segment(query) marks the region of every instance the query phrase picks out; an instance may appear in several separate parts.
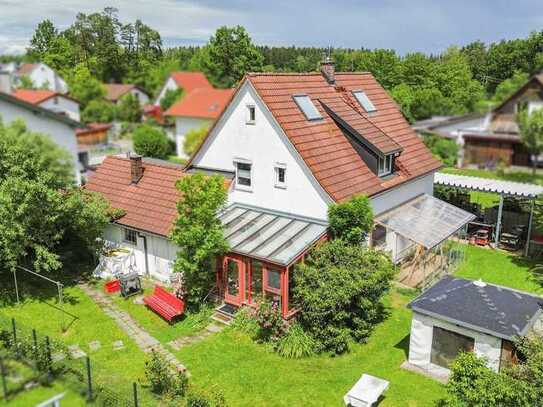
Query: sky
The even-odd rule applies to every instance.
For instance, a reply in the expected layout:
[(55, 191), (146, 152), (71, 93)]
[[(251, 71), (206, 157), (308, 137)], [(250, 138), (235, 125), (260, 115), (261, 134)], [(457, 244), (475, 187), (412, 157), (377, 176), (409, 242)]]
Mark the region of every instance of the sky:
[(391, 48), (402, 54), (418, 51), (429, 53), (439, 53), (451, 45), (463, 45), (475, 40), (490, 42), (527, 36), (530, 32), (543, 29), (543, 0), (394, 0), (327, 0), (265, 0), (35, 0), (0, 0), (0, 54), (24, 52), (37, 24), (47, 17), (60, 29), (65, 29), (72, 23), (78, 12), (91, 13), (109, 6), (117, 8), (122, 22), (133, 21), (138, 18), (151, 27), (159, 31), (166, 46), (204, 44), (219, 26), (244, 25), (256, 44), (361, 48)]

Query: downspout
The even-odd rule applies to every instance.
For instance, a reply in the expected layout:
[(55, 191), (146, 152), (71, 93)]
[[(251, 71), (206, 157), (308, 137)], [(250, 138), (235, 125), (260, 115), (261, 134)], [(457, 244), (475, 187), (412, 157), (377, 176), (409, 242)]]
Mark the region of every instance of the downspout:
[(144, 249), (145, 269), (145, 273), (148, 278), (150, 275), (149, 270), (148, 255), (148, 251), (147, 240), (146, 236), (138, 232), (138, 237), (142, 238), (144, 243)]

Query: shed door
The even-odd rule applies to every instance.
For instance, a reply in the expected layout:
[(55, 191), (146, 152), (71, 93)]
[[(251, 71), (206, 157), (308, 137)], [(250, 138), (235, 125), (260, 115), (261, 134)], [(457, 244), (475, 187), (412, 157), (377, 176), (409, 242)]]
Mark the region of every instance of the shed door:
[(469, 337), (458, 333), (434, 326), (433, 333), (431, 355), (431, 363), (445, 368), (449, 368), (450, 363), (457, 357), (460, 352), (472, 352), (474, 349), (474, 338)]
[(223, 273), (225, 293), (225, 301), (240, 306), (242, 297), (242, 286), (244, 267), (243, 261), (230, 257), (225, 257), (223, 265)]

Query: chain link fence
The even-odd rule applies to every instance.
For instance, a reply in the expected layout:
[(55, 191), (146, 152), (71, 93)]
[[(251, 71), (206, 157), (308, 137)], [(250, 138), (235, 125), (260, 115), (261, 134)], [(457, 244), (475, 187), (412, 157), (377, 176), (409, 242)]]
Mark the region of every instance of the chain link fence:
[(17, 394), (32, 386), (47, 385), (54, 381), (61, 383), (63, 387), (78, 394), (87, 401), (89, 405), (118, 407), (138, 407), (152, 405), (142, 401), (138, 394), (139, 386), (135, 383), (113, 384), (105, 369), (94, 362), (86, 355), (68, 347), (63, 343), (42, 335), (34, 329), (19, 323), (14, 318), (10, 318), (0, 314), (0, 395), (5, 400), (16, 400)]

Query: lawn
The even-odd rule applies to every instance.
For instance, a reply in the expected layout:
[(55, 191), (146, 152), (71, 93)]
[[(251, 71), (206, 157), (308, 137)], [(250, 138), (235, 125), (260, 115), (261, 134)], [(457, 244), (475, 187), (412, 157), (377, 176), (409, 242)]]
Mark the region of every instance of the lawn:
[(531, 292), (543, 295), (543, 286), (536, 280), (537, 275), (530, 271), (536, 263), (525, 258), (513, 255), (501, 250), (495, 250), (474, 246), (468, 246), (467, 248), (465, 261), (456, 274), (457, 276), (474, 280), (481, 278), (484, 282), (505, 286), (524, 291)]
[[(147, 357), (136, 345), (131, 338), (126, 335), (111, 318), (104, 314), (98, 306), (76, 285), (67, 286), (64, 291), (64, 317), (59, 308), (58, 300), (53, 296), (55, 290), (48, 290), (42, 284), (39, 289), (26, 284), (25, 280), (20, 275), (20, 280), (22, 295), (22, 301), (19, 306), (12, 302), (4, 303), (0, 311), (0, 317), (14, 317), (21, 327), (32, 328), (36, 329), (40, 338), (47, 335), (68, 345), (78, 345), (90, 357), (96, 379), (102, 383), (106, 383), (110, 388), (126, 397), (130, 397), (132, 393), (132, 383), (144, 378), (144, 364)], [(89, 342), (100, 341), (101, 348), (93, 352), (89, 346)], [(113, 351), (113, 343), (120, 340), (124, 343), (124, 349)], [(68, 329), (64, 332), (60, 331), (63, 317)], [(150, 395), (143, 388), (142, 393), (143, 399), (150, 399)], [(76, 360), (82, 364), (84, 359)], [(34, 296), (29, 295), (33, 292)]]

